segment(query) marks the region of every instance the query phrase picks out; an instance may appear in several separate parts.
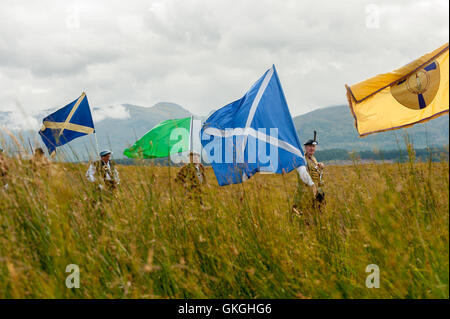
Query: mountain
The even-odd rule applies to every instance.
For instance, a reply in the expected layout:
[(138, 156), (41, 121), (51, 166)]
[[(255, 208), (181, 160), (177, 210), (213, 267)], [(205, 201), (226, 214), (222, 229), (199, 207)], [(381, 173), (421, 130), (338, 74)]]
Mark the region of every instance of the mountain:
[[(448, 114), (425, 123), (417, 124), (410, 128), (375, 134), (359, 139), (349, 107), (345, 105), (341, 105), (317, 109), (313, 111), (293, 118), (301, 142), (313, 137), (313, 131), (316, 130), (319, 143), (319, 150), (343, 149), (348, 151), (381, 150), (394, 150), (400, 148), (405, 149), (404, 137), (406, 131), (417, 149), (429, 146), (443, 147), (449, 145), (449, 121)], [(115, 158), (122, 158), (123, 150), (133, 144), (136, 140), (161, 121), (169, 119), (187, 117), (193, 114), (177, 104), (166, 102), (160, 102), (151, 107), (146, 107), (127, 104), (118, 105), (107, 108), (93, 108), (93, 113), (100, 150), (106, 148), (113, 150)], [(75, 140), (60, 148), (60, 153), (65, 153), (69, 159), (85, 159), (89, 158), (88, 154), (95, 154), (96, 149), (94, 136), (90, 135)], [(15, 128), (15, 132), (23, 136), (23, 143), (26, 149), (29, 149), (29, 138), (34, 148), (37, 143), (42, 143), (37, 133), (38, 126), (31, 131), (18, 131), (17, 127), (7, 125), (17, 121), (19, 115), (9, 112), (0, 112), (0, 126)], [(40, 123), (43, 115), (39, 114), (33, 118), (28, 116), (22, 120), (28, 122)], [(52, 112), (46, 111), (45, 115)]]
[(406, 132), (409, 135), (413, 143), (415, 148), (424, 148), (428, 146), (433, 146), (442, 147), (449, 144), (449, 118), (448, 114), (424, 123), (420, 123), (408, 128), (374, 134), (360, 138), (354, 124), (354, 119), (348, 106), (346, 105), (325, 107), (293, 118), (294, 123), (301, 141), (303, 142), (313, 137), (313, 131), (316, 130), (320, 149), (343, 149), (351, 151), (356, 151), (380, 149), (388, 150), (401, 148), (405, 149), (404, 137)]
[(179, 105), (174, 103), (162, 102), (150, 107), (145, 107), (128, 104), (122, 104), (129, 116), (125, 118), (106, 118), (100, 122), (96, 122), (96, 127), (97, 137), (100, 143), (101, 148), (108, 148), (121, 157), (124, 149), (130, 146), (139, 138), (160, 122), (168, 119), (181, 118), (191, 116), (191, 113)]
[[(109, 149), (113, 151), (115, 158), (122, 158), (123, 150), (131, 145), (140, 137), (160, 122), (168, 119), (181, 118), (193, 115), (181, 106), (177, 104), (168, 102), (160, 102), (151, 107), (146, 107), (129, 104), (118, 105), (100, 109), (94, 106), (92, 109), (99, 149)], [(89, 159), (91, 155), (96, 153), (96, 141), (94, 133), (74, 140), (58, 149), (57, 153), (64, 154), (63, 158), (70, 160), (84, 160)], [(19, 130), (16, 125), (13, 126), (10, 124), (17, 120), (17, 115), (10, 111), (4, 112), (0, 111), (0, 127), (4, 126), (9, 128), (14, 134), (18, 135), (25, 149), (29, 151), (31, 143), (35, 148), (38, 144), (45, 149), (40, 137), (37, 133), (38, 126), (34, 127), (33, 130)], [(41, 112), (32, 119), (37, 123), (42, 123), (42, 118), (56, 110), (51, 110)], [(5, 136), (4, 137), (9, 145), (13, 145), (10, 139)], [(0, 145), (3, 144), (1, 134), (0, 135)], [(30, 127), (26, 124), (21, 126)]]

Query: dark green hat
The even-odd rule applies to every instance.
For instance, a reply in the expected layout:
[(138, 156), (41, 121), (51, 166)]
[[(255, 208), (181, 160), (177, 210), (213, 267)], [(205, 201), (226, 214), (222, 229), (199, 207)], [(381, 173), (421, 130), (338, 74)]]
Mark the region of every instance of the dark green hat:
[(113, 153), (109, 150), (104, 150), (102, 151), (101, 151), (99, 155), (102, 157), (108, 155), (108, 154), (112, 154)]
[(317, 134), (315, 130), (314, 133), (314, 139), (310, 139), (306, 141), (308, 142), (304, 143), (305, 147), (307, 145), (318, 145), (318, 142), (316, 140), (316, 136)]

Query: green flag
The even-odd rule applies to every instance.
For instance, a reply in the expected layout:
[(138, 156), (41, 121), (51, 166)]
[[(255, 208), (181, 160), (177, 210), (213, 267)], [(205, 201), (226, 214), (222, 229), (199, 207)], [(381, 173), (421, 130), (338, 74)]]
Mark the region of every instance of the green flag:
[(192, 148), (192, 138), (191, 133), (192, 121), (192, 117), (186, 117), (188, 118), (166, 120), (158, 124), (133, 144), (133, 146), (124, 150), (124, 155), (130, 158), (155, 158), (168, 157), (173, 154), (185, 152)]

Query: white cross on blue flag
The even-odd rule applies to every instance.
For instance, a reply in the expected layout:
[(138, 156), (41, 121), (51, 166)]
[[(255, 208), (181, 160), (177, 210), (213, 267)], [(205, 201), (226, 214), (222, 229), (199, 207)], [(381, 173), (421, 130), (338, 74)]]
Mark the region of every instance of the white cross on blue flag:
[(204, 150), (211, 163), (218, 182), (221, 186), (230, 184), (241, 183), (258, 172), (286, 173), (300, 166), (305, 165), (305, 161), (300, 141), (296, 132), (275, 67), (273, 65), (250, 89), (242, 98), (223, 107), (212, 114), (205, 122), (201, 131)]

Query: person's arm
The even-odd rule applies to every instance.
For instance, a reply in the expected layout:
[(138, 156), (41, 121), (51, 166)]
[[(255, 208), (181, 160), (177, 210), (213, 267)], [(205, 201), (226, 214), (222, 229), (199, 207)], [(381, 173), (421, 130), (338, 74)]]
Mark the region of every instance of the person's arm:
[(4, 162), (0, 157), (0, 176), (5, 177), (8, 175), (8, 166), (6, 165), (6, 161)]
[(90, 165), (86, 173), (86, 178), (91, 182), (95, 182), (95, 168), (94, 164), (90, 164)]
[(120, 181), (119, 174), (116, 168), (114, 168), (114, 178), (117, 184), (120, 184)]
[(301, 166), (297, 168), (297, 171), (302, 181), (307, 185), (311, 187), (312, 187), (314, 195), (316, 195), (317, 191), (317, 188), (312, 179), (306, 168), (306, 166)]
[(309, 186), (313, 186), (314, 184), (314, 183), (306, 168), (306, 166), (299, 166), (297, 169), (299, 176), (304, 183)]
[(203, 165), (201, 164), (200, 163), (200, 168), (203, 180), (203, 184), (206, 184), (206, 178), (205, 169)]
[(185, 170), (186, 172), (186, 165), (183, 165), (180, 170), (177, 174), (175, 180), (175, 182), (182, 184), (185, 182), (186, 175)]

